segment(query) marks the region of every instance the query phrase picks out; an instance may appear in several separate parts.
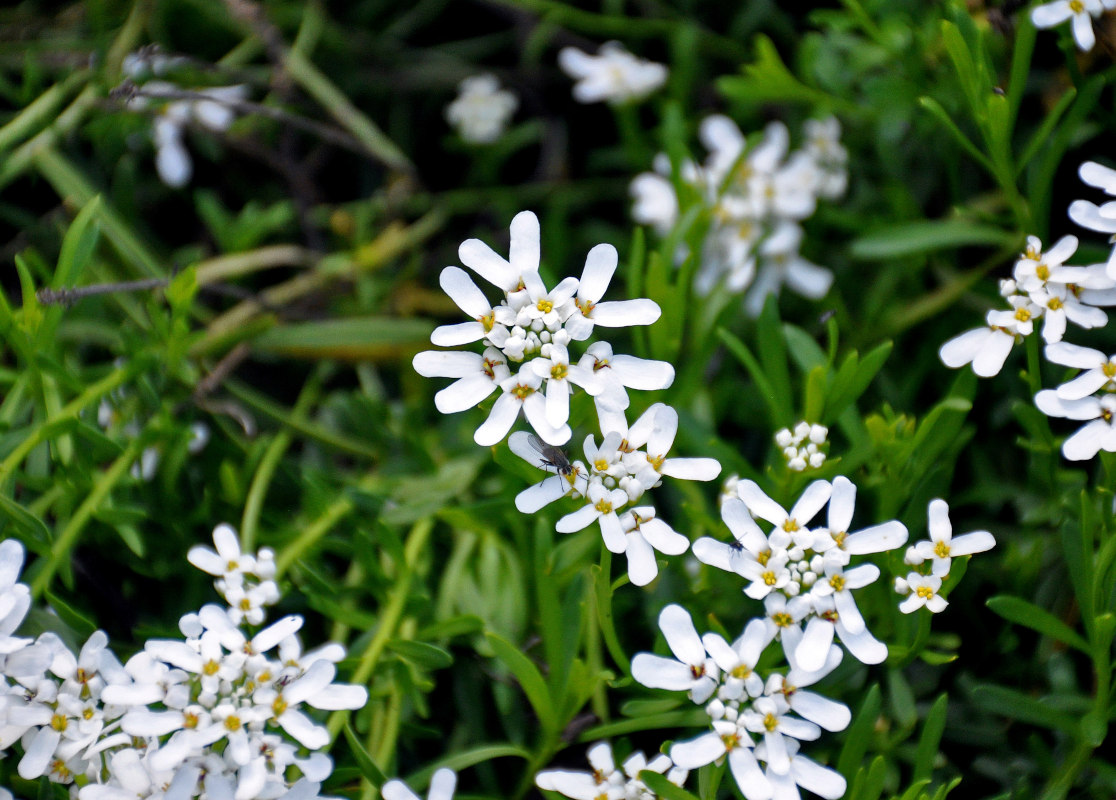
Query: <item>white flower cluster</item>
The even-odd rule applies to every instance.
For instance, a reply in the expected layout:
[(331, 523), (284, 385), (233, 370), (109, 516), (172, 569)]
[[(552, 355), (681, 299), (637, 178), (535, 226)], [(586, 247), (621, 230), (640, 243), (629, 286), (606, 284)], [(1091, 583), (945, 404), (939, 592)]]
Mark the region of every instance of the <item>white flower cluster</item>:
[[(786, 648), (787, 639), (795, 636), (794, 628), (780, 629), (769, 620), (753, 619), (738, 639), (731, 644), (715, 632), (699, 636), (688, 613), (681, 606), (669, 605), (660, 613), (659, 624), (674, 659), (647, 653), (637, 654), (632, 663), (632, 677), (648, 687), (687, 692), (695, 704), (704, 705), (710, 721), (711, 730), (691, 740), (675, 743), (670, 750), (671, 761), (683, 770), (695, 769), (727, 756), (731, 773), (747, 800), (798, 797), (798, 786), (829, 799), (843, 796), (847, 783), (838, 773), (799, 754), (797, 742), (818, 739), (821, 730), (840, 731), (847, 727), (852, 717), (846, 706), (803, 689), (829, 674), (842, 660), (842, 650), (827, 643), (820, 666), (810, 671), (795, 662), (794, 648)], [(773, 670), (764, 680), (755, 670), (763, 651), (781, 631), (791, 669), (784, 674)]]
[(503, 292), (500, 301), (493, 305), (462, 268), (447, 266), (440, 275), (440, 285), (472, 321), (439, 327), (431, 334), (431, 343), (446, 348), (480, 341), (485, 352), (425, 351), (414, 356), (413, 367), (422, 376), (456, 378), (455, 382), (435, 395), (436, 408), (444, 414), (472, 408), (498, 389), (500, 393), (486, 422), (477, 429), (473, 439), (484, 447), (503, 441), (521, 412), (546, 444), (561, 445), (570, 440), (569, 398), (575, 384), (595, 397), (599, 414), (620, 414), (628, 405), (627, 388), (645, 390), (666, 388), (673, 382), (674, 368), (667, 363), (614, 354), (607, 343), (596, 342), (574, 363), (569, 345), (589, 339), (596, 326), (617, 327), (652, 324), (662, 313), (652, 300), (602, 301), (618, 263), (617, 250), (610, 244), (599, 244), (589, 251), (581, 278), (567, 277), (549, 291), (540, 276), (540, 228), (536, 215), (525, 210), (512, 219), (509, 259), (505, 259), (477, 238), (466, 241), (459, 248), (460, 261)]
[(814, 469), (820, 468), (826, 460), (826, 454), (822, 449), (826, 444), (828, 429), (823, 426), (802, 421), (792, 429), (782, 429), (775, 434), (775, 441), (782, 453), (789, 470), (799, 472), (805, 471), (807, 468)]
[[(693, 543), (693, 553), (701, 562), (742, 576), (750, 582), (744, 591), (751, 598), (764, 601), (768, 617), (788, 657), (808, 671), (821, 669), (835, 634), (859, 661), (869, 664), (882, 662), (888, 653), (886, 647), (868, 632), (851, 592), (870, 584), (878, 578), (881, 570), (870, 562), (849, 568), (851, 556), (889, 551), (906, 543), (908, 535), (906, 527), (894, 519), (850, 534), (856, 494), (856, 485), (841, 475), (831, 482), (820, 480), (810, 484), (789, 512), (769, 498), (752, 480), (741, 480), (737, 486), (738, 497), (726, 499), (721, 508), (722, 517), (736, 540), (729, 544), (706, 536)], [(828, 502), (827, 525), (811, 528), (807, 526)], [(765, 535), (752, 516), (769, 521), (775, 527)]]
[(611, 41), (600, 46), (598, 55), (594, 56), (572, 47), (563, 48), (558, 54), (558, 62), (563, 71), (577, 82), (573, 89), (574, 98), (581, 103), (592, 103), (605, 101), (616, 104), (642, 99), (662, 86), (667, 79), (668, 71), (664, 65), (638, 58), (625, 49), (619, 42)]
[(635, 751), (626, 759), (620, 768), (616, 767), (611, 747), (608, 742), (601, 742), (592, 746), (587, 753), (587, 759), (593, 771), (569, 770), (547, 770), (536, 774), (535, 783), (541, 789), (558, 792), (574, 800), (653, 800), (657, 796), (638, 778), (641, 771), (648, 770), (664, 775), (674, 785), (682, 787), (688, 775), (688, 771), (673, 764), (668, 756), (659, 754), (649, 761), (641, 751)]
[[(959, 367), (971, 362), (974, 373), (985, 378), (999, 373), (1014, 343), (1034, 332), (1034, 320), (1042, 317), (1045, 358), (1054, 364), (1084, 370), (1081, 374), (1054, 390), (1039, 391), (1035, 398), (1036, 406), (1048, 416), (1088, 421), (1064, 442), (1062, 452), (1068, 460), (1088, 460), (1102, 450), (1116, 453), (1116, 360), (1097, 350), (1063, 342), (1067, 320), (1087, 329), (1105, 326), (1109, 317), (1099, 306), (1116, 306), (1116, 246), (1105, 263), (1070, 267), (1064, 263), (1077, 249), (1078, 239), (1065, 235), (1044, 255), (1039, 239), (1030, 236), (1027, 248), (1015, 264), (1013, 279), (1002, 281), (1001, 292), (1013, 307), (1009, 310), (988, 311), (987, 326), (965, 332), (943, 344), (938, 354), (948, 367)], [(1069, 217), (1080, 226), (1112, 236), (1116, 233), (1116, 200), (1099, 205), (1087, 200), (1075, 200), (1069, 207)], [(1083, 182), (1116, 198), (1116, 170), (1088, 161), (1078, 170)]]
[[(680, 555), (689, 548), (689, 540), (656, 515), (656, 509), (648, 504), (634, 506), (648, 490), (658, 486), (664, 476), (680, 479), (706, 481), (714, 479), (720, 472), (720, 463), (710, 458), (681, 458), (667, 457), (678, 429), (678, 413), (671, 407), (658, 403), (651, 406), (629, 429), (622, 413), (603, 413), (600, 418), (603, 437), (599, 447), (591, 434), (583, 444), (585, 460), (572, 462), (561, 473), (520, 492), (515, 504), (522, 513), (533, 513), (564, 496), (585, 500), (585, 505), (557, 520), (556, 530), (565, 533), (579, 531), (596, 521), (600, 527), (605, 546), (613, 553), (626, 553), (630, 581), (639, 587), (650, 583), (658, 574), (655, 550), (667, 555)], [(518, 432), (509, 437), (509, 448), (534, 466), (543, 469), (556, 466), (546, 453), (533, 446), (530, 433)]]
[(518, 105), (518, 100), (512, 92), (501, 87), (497, 78), (489, 73), (466, 77), (459, 85), (458, 95), (445, 110), (446, 119), (453, 126), (464, 141), (476, 144), (486, 144), (494, 142), (502, 136)]
[(1080, 51), (1090, 51), (1096, 43), (1092, 20), (1101, 16), (1105, 11), (1116, 9), (1116, 0), (1054, 0), (1031, 9), (1031, 20), (1035, 27), (1042, 29), (1055, 27), (1070, 19), (1073, 36)]
[[(783, 285), (808, 298), (819, 299), (827, 293), (834, 279), (831, 271), (802, 258), (799, 249), (804, 235), (800, 223), (814, 213), (819, 198), (832, 199), (842, 196), (847, 184), (847, 154), (840, 142), (840, 125), (835, 118), (808, 121), (804, 127), (805, 146), (789, 153), (789, 131), (780, 121), (769, 124), (758, 142), (750, 145), (734, 121), (722, 115), (712, 115), (702, 122), (699, 135), (709, 154), (702, 166), (688, 162), (681, 165), (678, 179), (691, 187), (708, 209), (711, 224), (704, 242), (694, 288), (705, 296), (721, 285), (730, 292), (751, 291), (744, 305), (750, 315), (758, 315), (768, 294), (778, 293)], [(652, 226), (661, 236), (667, 234), (679, 218), (679, 199), (671, 182), (671, 166), (666, 154), (659, 154), (654, 161), (655, 171), (637, 176), (630, 187), (634, 200), (632, 215), (636, 222)]]
[[(23, 751), (16, 770), (26, 781), (45, 776), (52, 782), (72, 785), (71, 796), (81, 800), (185, 800), (192, 798), (307, 800), (318, 797), (320, 782), (332, 772), (332, 760), (318, 751), (330, 744), (330, 733), (301, 709), (359, 709), (368, 699), (364, 687), (332, 683), (345, 649), (336, 643), (305, 653), (296, 634), (304, 620), (292, 614), (250, 636), (240, 627), (262, 617), (244, 600), (244, 577), (275, 574), (268, 554), (233, 556), (227, 525), (215, 532), (216, 551), (192, 550), (191, 561), (216, 567), (215, 557), (225, 561), (218, 581), (237, 613), (213, 604), (181, 618), (182, 640), (152, 640), (122, 666), (108, 647), (108, 636), (96, 631), (75, 656), (55, 633), (43, 633), (35, 642), (10, 636), (30, 607), (27, 587), (16, 582), (23, 563), (23, 548), (13, 540), (0, 543), (0, 607), (10, 609), (0, 622), (0, 754), (19, 741)], [(270, 603), (278, 593), (264, 588)], [(264, 577), (255, 588), (274, 582)]]
[(916, 568), (928, 563), (929, 570), (912, 571), (905, 578), (895, 577), (895, 592), (908, 596), (898, 607), (904, 613), (911, 613), (921, 607), (925, 607), (933, 613), (939, 613), (947, 607), (948, 603), (939, 593), (943, 581), (950, 573), (952, 558), (986, 551), (995, 546), (995, 538), (987, 531), (975, 531), (953, 538), (948, 506), (944, 500), (934, 498), (929, 505), (928, 514), (929, 540), (921, 541), (908, 548), (903, 561)]

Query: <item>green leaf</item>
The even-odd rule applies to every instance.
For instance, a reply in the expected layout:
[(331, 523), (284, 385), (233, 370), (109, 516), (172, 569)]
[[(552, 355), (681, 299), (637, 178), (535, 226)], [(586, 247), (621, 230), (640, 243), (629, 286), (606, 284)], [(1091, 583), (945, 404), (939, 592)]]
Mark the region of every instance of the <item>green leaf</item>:
[(803, 419), (808, 422), (824, 422), (823, 416), (826, 400), (826, 367), (818, 366), (809, 371), (805, 386)]
[(882, 795), (887, 774), (887, 763), (883, 756), (877, 756), (867, 769), (860, 768), (855, 777), (850, 783), (851, 787), (847, 796), (849, 800), (877, 800)]
[(260, 334), (252, 343), (259, 349), (297, 357), (314, 359), (333, 358), (348, 360), (386, 360), (398, 358), (413, 350), (429, 345), (429, 338), (434, 326), (430, 321), (415, 318), (363, 317), (290, 324), (271, 328)]
[(878, 684), (872, 684), (865, 696), (848, 730), (837, 764), (837, 770), (851, 783), (860, 766), (873, 738), (873, 733), (880, 713), (881, 695)]
[(913, 728), (917, 721), (917, 713), (913, 691), (901, 671), (897, 669), (892, 669), (887, 673), (889, 706), (892, 715), (900, 725), (907, 729)]
[(387, 781), (386, 777), (363, 746), (352, 727), (350, 722), (345, 722), (342, 728), (343, 733), (353, 755), (362, 776), (378, 789)]
[(505, 664), (515, 677), (522, 688), (537, 717), (544, 728), (552, 728), (556, 723), (552, 698), (542, 675), (537, 667), (519, 649), (497, 634), (490, 631), (486, 633), (486, 638), (498, 659)]
[(639, 772), (638, 778), (659, 797), (669, 800), (700, 800), (697, 796), (670, 782), (663, 774), (646, 769)]
[(793, 75), (782, 60), (772, 40), (765, 35), (757, 34), (754, 38), (756, 61), (742, 67), (743, 76), (722, 77), (716, 81), (717, 89), (725, 98), (753, 106), (771, 102), (781, 104), (799, 102), (812, 107), (837, 108), (847, 111), (854, 110), (845, 100), (806, 85)]
[(935, 701), (927, 714), (919, 740), (914, 765), (913, 777), (915, 781), (925, 779), (925, 783), (929, 783), (935, 760), (939, 750), (941, 739), (945, 725), (948, 706), (948, 694), (942, 693)]
[(925, 220), (895, 224), (866, 233), (854, 239), (850, 245), (850, 255), (855, 259), (868, 261), (903, 258), (918, 254), (975, 245), (1006, 246), (1016, 241), (1015, 234), (994, 226), (976, 223), (961, 219)]
[(96, 195), (84, 206), (70, 225), (62, 241), (58, 262), (51, 284), (52, 288), (62, 288), (74, 286), (91, 259), (99, 239), (100, 227), (97, 218), (101, 211), (102, 201), (100, 195)]
[(756, 384), (757, 390), (767, 405), (770, 417), (770, 422), (773, 428), (786, 427), (787, 423), (780, 422), (786, 415), (786, 407), (779, 404), (777, 393), (765, 374), (760, 364), (741, 340), (724, 328), (718, 328), (717, 333), (728, 349), (747, 370)]
[(451, 654), (443, 648), (420, 641), (403, 639), (392, 639), (387, 644), (387, 648), (401, 656), (405, 660), (427, 670), (433, 670), (442, 669), (452, 665), (454, 660)]
[(974, 701), (979, 707), (1011, 719), (1069, 733), (1076, 730), (1079, 718), (1072, 713), (1055, 708), (1028, 694), (1001, 686), (988, 684), (983, 684), (974, 688), (972, 695)]
[(44, 522), (13, 499), (0, 492), (0, 513), (7, 517), (18, 531), (22, 532), (21, 538), (26, 538), (36, 542), (47, 543), (51, 538), (50, 532)]
[(987, 600), (986, 605), (995, 613), (1009, 621), (1032, 629), (1055, 640), (1072, 646), (1087, 654), (1092, 653), (1088, 642), (1068, 625), (1044, 609), (1024, 599), (1005, 595), (998, 595)]
[(757, 346), (765, 374), (774, 393), (775, 404), (782, 410), (778, 421), (779, 427), (788, 427), (795, 424), (793, 398), (787, 361), (785, 342), (782, 337), (782, 328), (778, 313), (777, 297), (773, 293), (766, 298), (757, 326)]
[[(923, 789), (930, 783), (930, 778), (916, 779), (902, 795), (898, 796), (895, 800), (919, 800)], [(936, 752), (930, 755), (932, 759)], [(933, 762), (926, 762), (929, 764)]]
[(189, 308), (199, 288), (196, 267), (190, 266), (180, 272), (172, 278), (164, 291), (164, 295), (172, 310), (180, 313)]
[(82, 611), (72, 606), (47, 587), (45, 594), (50, 606), (62, 621), (82, 640), (86, 639), (97, 630), (98, 625)]
[(802, 372), (807, 373), (816, 367), (828, 367), (829, 361), (825, 352), (807, 332), (800, 328), (786, 322), (783, 326), (783, 333), (787, 346), (789, 354)]

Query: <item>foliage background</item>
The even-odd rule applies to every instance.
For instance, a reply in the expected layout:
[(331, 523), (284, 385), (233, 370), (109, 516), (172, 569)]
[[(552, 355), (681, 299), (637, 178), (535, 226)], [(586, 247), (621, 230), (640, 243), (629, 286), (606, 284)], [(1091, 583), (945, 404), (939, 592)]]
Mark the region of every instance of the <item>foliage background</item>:
[[(679, 364), (679, 381), (661, 397), (683, 415), (678, 452), (719, 457), (727, 474), (762, 475), (788, 500), (802, 484), (779, 472), (772, 432), (804, 416), (811, 367), (820, 353), (830, 378), (848, 355), (893, 343), (889, 358), (834, 429), (828, 476), (847, 473), (861, 488), (858, 522), (898, 517), (921, 539), (928, 499), (946, 497), (957, 530), (991, 529), (1000, 546), (974, 562), (935, 623), (899, 618), (886, 579), (866, 593), (876, 634), (896, 647), (886, 666), (844, 665), (829, 688), (855, 711), (854, 728), (810, 748), (850, 777), (850, 797), (898, 795), (924, 777), (937, 787), (963, 775), (957, 796), (1113, 796), (1116, 771), (1100, 747), (1107, 729), (1110, 637), (1083, 655), (1047, 631), (1010, 623), (985, 606), (991, 596), (1023, 597), (1072, 629), (1082, 626), (1080, 558), (1093, 560), (1097, 620), (1111, 607), (1111, 460), (1070, 470), (1029, 398), (1037, 372), (1016, 378), (1021, 361), (978, 389), (971, 373), (951, 374), (936, 357), (941, 342), (978, 323), (1029, 232), (1049, 241), (1072, 229), (1063, 209), (1084, 191), (1074, 173), (1081, 160), (1112, 161), (1111, 19), (1100, 22), (1100, 47), (1079, 57), (1066, 31), (1036, 33), (1019, 4), (855, 0), (790, 9), (771, 2), (579, 3), (526, 0), (320, 3), (102, 0), (77, 4), (26, 2), (0, 11), (0, 283), (3, 289), (0, 450), (3, 493), (3, 530), (37, 554), (25, 578), (79, 637), (100, 626), (124, 656), (211, 597), (207, 576), (183, 569), (185, 550), (227, 519), (250, 544), (275, 547), (289, 588), (281, 611), (307, 613), (315, 633), (349, 642), (352, 669), (366, 669), (374, 698), (332, 752), (339, 765), (331, 791), (350, 798), (369, 794), (377, 774), (413, 776), (416, 788), (438, 763), (463, 767), (462, 792), (495, 797), (528, 792), (532, 770), (554, 763), (582, 764), (583, 743), (613, 732), (648, 750), (686, 735), (684, 705), (631, 684), (603, 646), (596, 608), (611, 593), (599, 578), (597, 533), (554, 535), (554, 511), (531, 520), (514, 511), (513, 495), (537, 477), (500, 447), (485, 452), (471, 442), (479, 411), (444, 418), (433, 410), (434, 383), (414, 375), (409, 359), (457, 309), (436, 287), (436, 274), (472, 235), (498, 246), (514, 213), (531, 208), (542, 219), (544, 275), (577, 274), (587, 249), (602, 241), (618, 246), (628, 296), (652, 296), (664, 309), (660, 324), (633, 336), (630, 352)], [(851, 160), (847, 198), (823, 206), (807, 225), (806, 256), (836, 271), (836, 288), (819, 304), (786, 295), (756, 323), (731, 303), (718, 316), (671, 282), (668, 247), (630, 223), (628, 185), (658, 151), (701, 153), (696, 126), (711, 111), (727, 112), (748, 132), (778, 118), (795, 130), (811, 115), (836, 113)], [(126, 105), (119, 92), (122, 56), (148, 43), (191, 58), (180, 85), (249, 84), (252, 99), (280, 115), (244, 114), (225, 135), (190, 131), (194, 180), (176, 191), (155, 178), (149, 116)], [(733, 581), (703, 572), (695, 580), (679, 558), (649, 590), (618, 586), (611, 607), (624, 654), (655, 647), (657, 610), (678, 601), (731, 631), (750, 615)], [(560, 46), (589, 48), (612, 37), (672, 70), (667, 88), (639, 107), (578, 106), (554, 60)], [(442, 114), (461, 78), (493, 71), (521, 100), (512, 130), (494, 146), (470, 147), (449, 131)], [(691, 538), (721, 532), (712, 487), (668, 493), (669, 518)], [(175, 276), (166, 291), (115, 292), (44, 307), (35, 289)], [(537, 665), (555, 697), (550, 719), (524, 697), (514, 650)], [(725, 341), (740, 340), (784, 386), (772, 405)], [(101, 380), (113, 384), (121, 423), (102, 433), (95, 421)], [(163, 451), (154, 480), (132, 479), (127, 468), (145, 445)], [(189, 424), (202, 420), (213, 433), (201, 454), (188, 455)], [(950, 698), (939, 745), (926, 724), (941, 694)], [(1105, 243), (1085, 238), (1085, 262), (1105, 259)], [(88, 237), (63, 237), (82, 208)], [(329, 128), (330, 136), (296, 127), (295, 118)]]

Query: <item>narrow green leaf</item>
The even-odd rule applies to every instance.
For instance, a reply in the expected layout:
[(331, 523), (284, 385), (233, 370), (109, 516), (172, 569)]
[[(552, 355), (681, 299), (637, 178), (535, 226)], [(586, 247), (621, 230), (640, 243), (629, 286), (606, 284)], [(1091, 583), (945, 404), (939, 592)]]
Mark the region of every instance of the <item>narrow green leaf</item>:
[(72, 605), (48, 588), (45, 593), (49, 605), (62, 621), (83, 641), (98, 629), (96, 623), (83, 612)]
[(938, 101), (928, 96), (923, 96), (918, 99), (919, 105), (929, 112), (967, 153), (991, 175), (995, 176), (996, 172), (994, 165), (987, 157), (957, 125)]
[(362, 776), (378, 789), (387, 781), (386, 777), (363, 746), (352, 727), (350, 722), (346, 721), (342, 727), (342, 731), (353, 755)]
[(487, 632), (486, 637), (497, 658), (507, 666), (521, 686), (536, 715), (545, 728), (555, 723), (553, 702), (545, 681), (539, 670), (518, 648), (496, 633)]
[(850, 726), (837, 763), (837, 770), (851, 783), (860, 767), (873, 736), (873, 732), (880, 713), (881, 695), (878, 684), (872, 684), (865, 696)]
[(808, 422), (817, 423), (825, 421), (823, 417), (826, 403), (826, 367), (818, 366), (808, 372), (804, 390), (804, 402), (803, 419)]
[(974, 701), (979, 707), (1011, 719), (1069, 733), (1076, 730), (1078, 723), (1078, 717), (1070, 712), (1057, 709), (1030, 695), (998, 685), (982, 684), (974, 688), (972, 695)]
[(452, 655), (443, 648), (420, 641), (405, 639), (394, 639), (387, 642), (387, 648), (396, 653), (406, 660), (426, 670), (433, 670), (442, 669), (452, 665), (454, 660)]
[(724, 328), (718, 328), (717, 333), (728, 349), (747, 370), (755, 383), (759, 393), (767, 405), (772, 427), (777, 428), (785, 427), (786, 423), (779, 422), (784, 418), (786, 410), (778, 404), (778, 395), (765, 374), (760, 364), (741, 340)]
[(685, 790), (671, 782), (663, 775), (657, 772), (645, 769), (640, 772), (638, 777), (648, 788), (658, 796), (667, 800), (700, 800), (697, 796)]
[(0, 492), (0, 513), (7, 517), (21, 534), (20, 539), (26, 537), (33, 541), (45, 543), (50, 541), (51, 536), (48, 528), (39, 518), (13, 499)]
[(765, 374), (775, 395), (775, 402), (782, 412), (778, 421), (780, 427), (788, 427), (794, 424), (793, 398), (786, 352), (786, 345), (782, 335), (782, 326), (778, 314), (777, 297), (773, 293), (766, 298), (757, 326), (757, 346)]
[(892, 715), (900, 725), (907, 729), (913, 728), (917, 721), (914, 695), (909, 684), (901, 671), (897, 669), (892, 669), (887, 673), (888, 691), (888, 704)]
[(1004, 246), (1015, 242), (1015, 235), (998, 227), (957, 219), (924, 220), (895, 224), (866, 233), (853, 240), (850, 246), (850, 255), (855, 259), (868, 261), (903, 258), (918, 254), (975, 245)]
[[(1041, 123), (1029, 140), (1023, 150), (1016, 164), (1016, 176), (1022, 173), (1025, 167), (1048, 145), (1058, 123), (1067, 110), (1077, 97), (1077, 90), (1068, 86), (1053, 108), (1044, 115)], [(1029, 29), (1033, 26), (1023, 26), (1023, 28)]]
[(429, 337), (434, 325), (428, 321), (414, 318), (366, 317), (362, 318), (337, 319), (284, 325), (267, 329), (254, 340), (253, 345), (263, 350), (307, 358), (336, 358), (352, 360), (373, 360), (398, 357), (402, 353), (429, 345)]
[(1088, 642), (1068, 625), (1044, 609), (1024, 599), (1005, 595), (998, 595), (987, 600), (986, 604), (993, 612), (1009, 621), (1032, 629), (1057, 641), (1070, 645), (1087, 654), (1092, 653)]
[(62, 241), (58, 262), (51, 284), (54, 289), (74, 286), (78, 281), (82, 272), (88, 264), (96, 247), (100, 232), (98, 218), (101, 212), (102, 199), (100, 195), (96, 195), (84, 206), (71, 223)]
[(789, 354), (802, 372), (808, 372), (817, 366), (826, 367), (829, 362), (825, 352), (807, 332), (800, 328), (789, 323), (783, 323), (783, 333)]
[(948, 706), (948, 694), (942, 693), (935, 701), (926, 716), (919, 739), (914, 765), (913, 779), (917, 781), (925, 779), (925, 784), (929, 782), (939, 748), (945, 725)]
[[(896, 800), (918, 800), (923, 797), (922, 792), (925, 787), (930, 784), (930, 778), (917, 779), (913, 782), (904, 793), (896, 798)], [(931, 757), (936, 754), (935, 752)]]

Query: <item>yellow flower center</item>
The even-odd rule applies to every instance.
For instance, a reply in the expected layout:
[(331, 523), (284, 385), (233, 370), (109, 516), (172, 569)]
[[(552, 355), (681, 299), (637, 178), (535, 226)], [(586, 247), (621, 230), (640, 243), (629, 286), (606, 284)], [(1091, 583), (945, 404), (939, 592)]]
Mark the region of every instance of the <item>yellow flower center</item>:
[(599, 458), (593, 462), (593, 467), (599, 472), (606, 472), (609, 467), (608, 461), (603, 458)]
[(517, 384), (511, 391), (511, 394), (521, 401), (525, 400), (525, 399), (536, 391), (535, 389), (529, 386), (521, 384)]
[(1064, 305), (1063, 301), (1059, 298), (1055, 297), (1051, 297), (1047, 303), (1047, 307), (1052, 310), (1058, 310), (1062, 309)]
[(556, 380), (562, 380), (566, 378), (568, 373), (568, 366), (564, 364), (559, 363), (553, 365), (551, 369), (551, 377)]
[(775, 586), (777, 582), (777, 576), (774, 571), (765, 571), (762, 576), (765, 585), (770, 586)]
[(757, 556), (757, 562), (762, 566), (766, 566), (772, 554), (770, 550), (765, 550), (760, 552)]
[(193, 712), (185, 712), (183, 716), (183, 729), (193, 729), (197, 727), (200, 721), (199, 716)]
[(491, 332), (494, 326), (494, 312), (489, 313), (477, 319), (482, 325), (486, 333)]
[(937, 558), (949, 558), (951, 551), (950, 545), (943, 541), (936, 542), (934, 549), (934, 553)]
[(1044, 263), (1040, 263), (1036, 269), (1036, 276), (1043, 281), (1047, 281), (1050, 276), (1050, 268)]
[(786, 612), (777, 612), (770, 617), (772, 621), (777, 627), (786, 628), (794, 624), (793, 616)]
[(773, 713), (768, 713), (764, 719), (764, 727), (769, 732), (774, 732), (778, 725), (778, 719)]
[(833, 588), (835, 592), (839, 592), (844, 589), (846, 581), (843, 575), (838, 574), (831, 577), (829, 581), (830, 586)]
[(927, 586), (920, 586), (916, 591), (917, 595), (922, 599), (926, 600), (934, 596), (934, 590)]
[(55, 713), (51, 716), (50, 725), (52, 729), (60, 733), (65, 731), (68, 726), (68, 720), (64, 714), (59, 713)]
[(782, 525), (783, 530), (788, 533), (793, 533), (798, 531), (800, 527), (795, 519), (788, 518)]
[(662, 467), (665, 460), (665, 455), (658, 455), (656, 456), (649, 456), (648, 459), (649, 464), (658, 472), (661, 472)]
[(242, 727), (242, 723), (238, 716), (234, 715), (230, 715), (224, 719), (224, 725), (227, 731), (233, 732), (237, 731)]
[(603, 514), (612, 513), (613, 507), (610, 501), (606, 498), (599, 499), (594, 507), (598, 511)]
[(751, 668), (745, 664), (740, 664), (730, 672), (732, 676), (739, 679), (745, 679), (752, 674)]
[(1112, 379), (1112, 378), (1116, 377), (1116, 362), (1108, 361), (1102, 367), (1102, 371), (1106, 378)]
[(537, 302), (536, 306), (539, 311), (544, 314), (551, 312), (553, 309), (553, 303), (546, 299), (544, 299)]
[(1028, 322), (1031, 318), (1031, 314), (1029, 310), (1021, 307), (1022, 308), (1017, 309), (1014, 316), (1018, 321), (1023, 322)]
[(207, 676), (215, 675), (219, 671), (220, 667), (218, 662), (214, 660), (208, 660), (203, 667), (203, 674)]
[(282, 695), (277, 695), (271, 706), (273, 716), (277, 718), (283, 714), (287, 710), (288, 705), (282, 697)]

